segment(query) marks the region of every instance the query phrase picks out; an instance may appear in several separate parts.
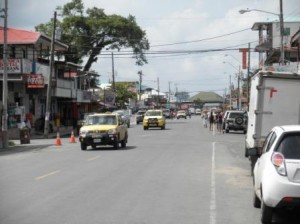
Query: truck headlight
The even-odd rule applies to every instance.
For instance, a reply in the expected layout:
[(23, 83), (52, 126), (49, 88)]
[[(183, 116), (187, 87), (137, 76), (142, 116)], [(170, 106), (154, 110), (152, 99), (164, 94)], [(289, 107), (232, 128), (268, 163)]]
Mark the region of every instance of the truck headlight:
[(81, 131), (80, 131), (79, 135), (82, 137), (86, 137), (88, 133), (88, 131), (83, 131), (85, 130)]
[(107, 131), (107, 134), (116, 134), (116, 132), (117, 134), (116, 129), (111, 129)]

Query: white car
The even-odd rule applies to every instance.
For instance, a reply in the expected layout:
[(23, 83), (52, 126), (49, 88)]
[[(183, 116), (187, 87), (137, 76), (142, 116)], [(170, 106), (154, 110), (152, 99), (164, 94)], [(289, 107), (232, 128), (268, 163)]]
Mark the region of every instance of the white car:
[(261, 223), (272, 223), (273, 208), (289, 208), (297, 206), (300, 206), (300, 125), (287, 125), (285, 126), (277, 126), (273, 128), (266, 138), (262, 150), (262, 152), (254, 167), (254, 190), (253, 205), (257, 208), (261, 207)]

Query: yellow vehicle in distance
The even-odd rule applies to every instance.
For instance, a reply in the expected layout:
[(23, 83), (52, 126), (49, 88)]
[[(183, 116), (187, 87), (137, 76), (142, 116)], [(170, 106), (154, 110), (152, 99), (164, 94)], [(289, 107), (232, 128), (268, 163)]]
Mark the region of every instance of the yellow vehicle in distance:
[(118, 149), (120, 143), (122, 148), (125, 148), (128, 140), (128, 135), (127, 124), (125, 124), (120, 115), (111, 113), (95, 113), (97, 114), (88, 115), (85, 120), (82, 127), (80, 128), (79, 135), (79, 139), (81, 146), (81, 150), (86, 150), (89, 145), (94, 149), (99, 145), (112, 145), (116, 149)]
[(147, 110), (145, 114), (144, 113), (143, 126), (144, 130), (148, 130), (149, 128), (156, 127), (163, 129), (161, 130), (165, 129), (166, 122), (165, 117), (162, 110)]

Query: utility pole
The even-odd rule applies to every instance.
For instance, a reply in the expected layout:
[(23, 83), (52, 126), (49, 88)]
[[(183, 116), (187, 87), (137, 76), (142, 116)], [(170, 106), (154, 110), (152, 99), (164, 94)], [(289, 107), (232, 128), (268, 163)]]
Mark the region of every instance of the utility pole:
[(282, 0), (280, 0), (280, 16), (279, 14), (280, 20), (280, 36), (281, 40), (280, 45), (281, 43), (280, 48), (280, 53), (281, 51), (280, 58), (280, 63), (278, 64), (282, 64), (285, 65), (285, 60), (284, 45), (283, 41), (284, 33), (284, 29), (283, 12), (283, 7)]
[(50, 55), (50, 59), (49, 63), (50, 71), (49, 77), (47, 90), (46, 109), (45, 120), (44, 133), (44, 137), (48, 138), (49, 130), (49, 122), (51, 107), (51, 96), (52, 78), (54, 77), (53, 72), (54, 74), (54, 47), (55, 39), (56, 21), (56, 10), (54, 13), (53, 26), (53, 28), (51, 44)]
[(8, 118), (7, 107), (7, 98), (8, 94), (7, 79), (7, 16), (8, 18), (7, 12), (8, 4), (8, 0), (5, 0), (5, 5), (3, 10), (2, 8), (4, 15), (2, 16), (4, 19), (4, 34), (3, 53), (3, 78), (2, 82), (3, 86), (2, 113), (2, 140), (3, 148), (7, 148), (8, 146), (8, 137), (7, 130), (8, 132), (7, 122)]
[(160, 99), (159, 92), (160, 94), (159, 83), (159, 77), (157, 77), (157, 81), (158, 95), (157, 105), (159, 108), (160, 103)]
[(230, 103), (229, 101), (230, 107), (230, 111), (232, 108), (232, 90), (231, 79), (231, 75), (229, 75), (229, 82), (230, 96)]
[(250, 52), (250, 43), (248, 43), (248, 59), (247, 74), (247, 111), (249, 111), (250, 91), (250, 55), (251, 57)]
[(114, 65), (114, 53), (113, 52), (111, 53), (112, 57), (112, 87), (114, 94), (116, 92), (115, 85), (115, 80)]
[(238, 89), (237, 98), (237, 107), (239, 111), (241, 109), (240, 106), (241, 101), (240, 96), (240, 80), (241, 70), (239, 65), (238, 80), (238, 86), (237, 91)]
[(170, 110), (171, 106), (170, 103), (171, 95), (170, 83), (171, 83), (169, 80), (168, 85), (169, 83), (168, 88), (169, 86), (168, 90), (169, 88), (168, 93), (168, 107)]
[(142, 76), (143, 74), (141, 70), (139, 72), (138, 70), (139, 78), (139, 101), (141, 101), (141, 97), (142, 87)]

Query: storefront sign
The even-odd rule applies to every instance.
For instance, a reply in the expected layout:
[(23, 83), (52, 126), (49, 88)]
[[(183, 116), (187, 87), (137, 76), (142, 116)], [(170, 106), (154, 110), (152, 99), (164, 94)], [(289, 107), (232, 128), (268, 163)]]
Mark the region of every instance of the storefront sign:
[[(21, 59), (8, 59), (7, 62), (7, 73), (10, 74), (14, 74), (19, 73), (17, 74), (21, 73)], [(4, 69), (4, 65), (3, 60), (0, 60), (0, 73), (4, 74), (3, 73)]]
[(40, 74), (28, 74), (27, 77), (27, 88), (44, 88), (45, 85), (44, 80), (44, 76)]
[(66, 71), (68, 72), (64, 72), (64, 78), (72, 78), (77, 76), (77, 72), (75, 71)]

